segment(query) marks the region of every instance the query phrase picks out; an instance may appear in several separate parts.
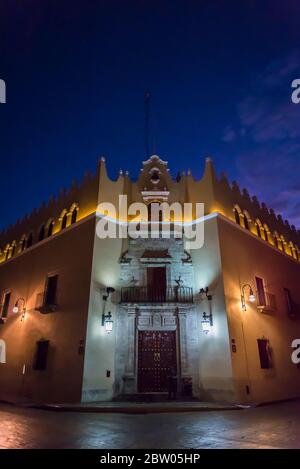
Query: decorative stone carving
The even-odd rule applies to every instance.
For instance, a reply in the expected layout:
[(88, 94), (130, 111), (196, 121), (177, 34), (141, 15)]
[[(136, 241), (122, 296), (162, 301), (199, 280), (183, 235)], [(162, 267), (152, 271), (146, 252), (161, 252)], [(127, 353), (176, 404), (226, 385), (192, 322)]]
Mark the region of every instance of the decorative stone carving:
[(159, 313), (154, 313), (153, 318), (153, 326), (156, 327), (161, 327), (162, 321), (161, 314)]
[(182, 263), (192, 263), (192, 259), (190, 253), (188, 251), (184, 250), (185, 255), (188, 257), (180, 259), (182, 260)]
[(127, 258), (128, 252), (128, 250), (126, 250), (121, 256), (119, 262), (121, 264), (130, 264), (132, 259), (128, 257)]

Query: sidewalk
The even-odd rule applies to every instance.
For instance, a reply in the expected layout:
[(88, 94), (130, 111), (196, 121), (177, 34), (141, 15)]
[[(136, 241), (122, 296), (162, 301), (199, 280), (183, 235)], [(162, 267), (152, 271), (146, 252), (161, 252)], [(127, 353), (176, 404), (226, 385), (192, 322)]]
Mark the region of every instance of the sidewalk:
[(140, 403), (128, 402), (101, 402), (89, 403), (67, 404), (33, 404), (29, 407), (60, 412), (84, 412), (107, 413), (145, 414), (152, 413), (201, 412), (214, 411), (239, 410), (245, 408), (245, 406), (239, 405), (232, 405), (221, 403), (202, 402), (194, 401), (187, 402), (173, 401), (169, 401), (167, 402)]

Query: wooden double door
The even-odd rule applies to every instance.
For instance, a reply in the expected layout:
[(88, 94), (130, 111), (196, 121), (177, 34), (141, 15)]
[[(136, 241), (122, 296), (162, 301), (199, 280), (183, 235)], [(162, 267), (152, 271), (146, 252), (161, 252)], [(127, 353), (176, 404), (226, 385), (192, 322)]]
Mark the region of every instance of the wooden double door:
[(166, 288), (167, 284), (166, 279), (166, 267), (151, 267), (147, 269), (147, 295), (149, 300), (153, 302), (166, 302)]
[(166, 392), (168, 389), (168, 375), (172, 369), (176, 372), (177, 368), (176, 357), (176, 331), (138, 331), (138, 392)]

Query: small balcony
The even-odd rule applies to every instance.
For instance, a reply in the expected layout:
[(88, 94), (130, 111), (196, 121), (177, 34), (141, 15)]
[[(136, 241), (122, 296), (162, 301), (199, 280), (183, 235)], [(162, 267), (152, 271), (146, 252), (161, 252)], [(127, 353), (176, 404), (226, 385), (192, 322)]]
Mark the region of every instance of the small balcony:
[(272, 293), (264, 291), (264, 298), (260, 299), (258, 294), (258, 306), (257, 304), (258, 309), (262, 312), (271, 313), (277, 311), (277, 307), (276, 296)]
[(191, 287), (166, 287), (166, 289), (150, 289), (149, 287), (139, 286), (132, 287), (125, 287), (121, 289), (121, 303), (193, 303), (193, 291)]
[(37, 295), (35, 309), (37, 311), (38, 311), (43, 314), (47, 314), (52, 313), (58, 310), (57, 298), (56, 297), (54, 298), (50, 301), (47, 300), (47, 297), (46, 292), (42, 292), (38, 294)]

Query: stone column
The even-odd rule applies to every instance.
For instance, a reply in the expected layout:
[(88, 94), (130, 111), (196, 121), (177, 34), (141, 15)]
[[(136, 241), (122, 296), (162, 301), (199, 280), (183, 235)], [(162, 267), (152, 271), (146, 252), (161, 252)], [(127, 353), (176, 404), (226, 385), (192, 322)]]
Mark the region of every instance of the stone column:
[(180, 312), (179, 310), (178, 314), (179, 328), (179, 341), (180, 351), (181, 371), (181, 375), (184, 376), (188, 375), (189, 371), (188, 351), (187, 342), (187, 313), (185, 312)]
[(136, 347), (136, 310), (128, 311), (127, 316), (127, 355), (125, 367), (124, 384), (124, 391), (126, 394), (135, 393), (136, 391), (136, 380), (135, 365), (136, 355), (135, 351)]

